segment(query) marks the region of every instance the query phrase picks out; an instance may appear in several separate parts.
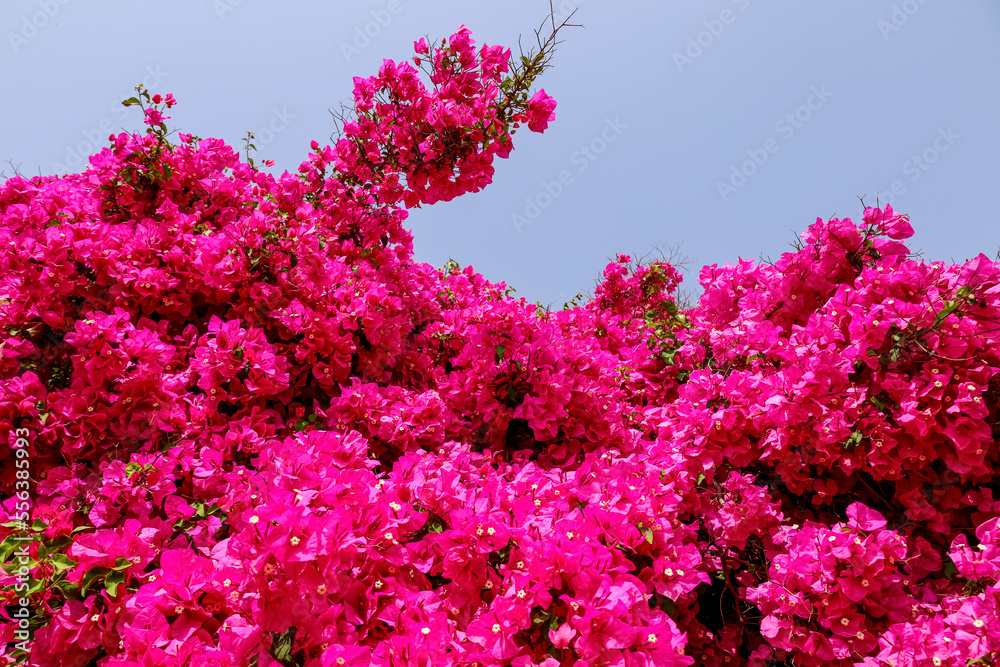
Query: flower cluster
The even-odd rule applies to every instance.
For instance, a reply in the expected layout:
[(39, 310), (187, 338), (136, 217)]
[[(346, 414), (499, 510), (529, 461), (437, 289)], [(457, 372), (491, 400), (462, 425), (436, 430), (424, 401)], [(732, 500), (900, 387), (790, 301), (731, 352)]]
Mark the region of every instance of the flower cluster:
[(678, 272), (666, 261), (639, 266), (620, 254), (586, 303), (553, 312), (514, 297), (470, 268), (415, 263), (405, 210), (479, 190), (493, 179), (493, 158), (509, 156), (518, 126), (541, 132), (554, 117), (554, 100), (530, 88), (546, 62), (543, 52), (514, 62), (505, 48), (475, 45), (464, 26), (447, 41), (416, 43), (413, 64), (386, 61), (375, 76), (355, 79), (354, 108), (334, 146), (316, 144), (297, 173), (262, 173), (221, 141), (181, 134), (173, 145), (162, 113), (175, 99), (138, 90), (148, 129), (144, 134), (117, 134), (80, 175), (6, 180), (0, 194), (0, 459), (12, 461), (18, 433), (30, 432), (31, 522), (20, 522), (16, 466), (0, 468), (3, 603), (30, 602), (32, 642), (17, 642), (9, 605), (0, 610), (0, 662), (40, 666), (241, 665), (509, 665), (514, 667), (724, 665), (987, 665), (1000, 657), (1000, 478), (1000, 266), (982, 256), (958, 265), (918, 261), (908, 250), (909, 220), (890, 209), (867, 208), (861, 220), (817, 220), (774, 265), (745, 261), (701, 271), (704, 294), (693, 308), (677, 306)]

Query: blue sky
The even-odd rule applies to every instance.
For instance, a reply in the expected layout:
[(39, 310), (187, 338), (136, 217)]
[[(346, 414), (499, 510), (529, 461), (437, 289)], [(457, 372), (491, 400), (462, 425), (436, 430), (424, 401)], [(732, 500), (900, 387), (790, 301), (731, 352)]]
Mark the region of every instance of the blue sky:
[[(541, 86), (558, 100), (557, 119), (544, 135), (521, 133), (511, 159), (499, 162), (494, 184), (480, 193), (410, 213), (417, 258), (439, 266), (452, 258), (516, 289), (521, 296), (555, 306), (592, 286), (610, 256), (679, 246), (690, 261), (685, 284), (693, 288), (702, 265), (778, 255), (816, 217), (855, 217), (878, 197), (911, 215), (916, 234), (910, 243), (929, 260), (963, 260), (982, 252), (994, 257), (1000, 241), (994, 194), (1000, 181), (1000, 4), (993, 0), (816, 0), (805, 2), (742, 0), (631, 2), (556, 0), (557, 9), (574, 9), (585, 28), (570, 30)], [(419, 36), (445, 37), (464, 22), (481, 44), (528, 45), (549, 1), (358, 0), (349, 2), (235, 0), (161, 1), (5, 0), (0, 6), (0, 162), (12, 161), (25, 176), (77, 170), (110, 132), (140, 127), (138, 112), (118, 106), (138, 82), (178, 98), (170, 126), (199, 135), (219, 137), (240, 148), (247, 129), (258, 133), (258, 158), (273, 158), (278, 171), (298, 167), (311, 140), (328, 141), (333, 125), (328, 109), (350, 99), (352, 76), (374, 74), (383, 58), (404, 59)]]

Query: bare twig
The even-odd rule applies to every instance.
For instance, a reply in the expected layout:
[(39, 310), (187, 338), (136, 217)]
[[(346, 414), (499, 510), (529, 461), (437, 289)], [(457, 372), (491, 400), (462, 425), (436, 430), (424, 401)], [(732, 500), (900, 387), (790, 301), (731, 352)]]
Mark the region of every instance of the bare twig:
[(20, 171), (20, 164), (15, 165), (11, 159), (7, 159), (6, 163), (11, 169), (13, 173), (12, 176), (8, 176), (4, 171), (0, 171), (0, 176), (6, 180), (14, 176), (23, 177)]

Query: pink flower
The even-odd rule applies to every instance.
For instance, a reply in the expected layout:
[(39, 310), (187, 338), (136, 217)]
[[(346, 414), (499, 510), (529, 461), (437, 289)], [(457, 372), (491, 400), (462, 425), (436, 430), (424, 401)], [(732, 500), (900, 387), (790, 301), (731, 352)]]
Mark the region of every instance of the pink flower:
[(556, 106), (556, 101), (545, 93), (544, 89), (540, 89), (529, 101), (527, 111), (529, 129), (535, 132), (542, 132), (547, 128), (550, 121), (554, 120), (555, 116), (554, 110)]
[(338, 644), (334, 644), (325, 649), (321, 656), (321, 663), (323, 667), (359, 667), (372, 664), (371, 659), (371, 649), (367, 647), (355, 646), (347, 646)]
[(850, 520), (849, 525), (857, 528), (861, 530), (870, 532), (879, 530), (884, 527), (887, 523), (884, 517), (879, 513), (860, 503), (853, 503), (847, 508), (846, 513)]
[(166, 120), (170, 118), (170, 116), (166, 116), (156, 109), (150, 108), (144, 111), (145, 116), (144, 123), (148, 125), (160, 125)]
[(905, 216), (894, 213), (892, 206), (887, 204), (884, 210), (870, 207), (866, 208), (864, 212), (864, 220), (867, 224), (877, 226), (880, 232), (885, 234), (892, 239), (905, 239), (913, 236), (914, 231), (909, 223), (909, 219)]
[(507, 620), (494, 613), (488, 613), (472, 621), (468, 627), (467, 634), (469, 641), (482, 646), (484, 650), (498, 660), (509, 660), (518, 654), (518, 647), (514, 640), (516, 629), (512, 628)]

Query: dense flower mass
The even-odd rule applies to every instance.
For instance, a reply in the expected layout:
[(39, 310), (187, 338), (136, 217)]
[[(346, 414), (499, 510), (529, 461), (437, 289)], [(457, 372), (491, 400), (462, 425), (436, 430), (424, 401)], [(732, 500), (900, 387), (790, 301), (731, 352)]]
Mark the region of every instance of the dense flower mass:
[(387, 61), (374, 77), (355, 79), (354, 110), (335, 146), (314, 145), (298, 173), (271, 176), (218, 140), (183, 135), (172, 144), (163, 112), (176, 101), (139, 91), (147, 132), (115, 135), (81, 175), (7, 180), (0, 188), (0, 511), (4, 575), (0, 661), (40, 666), (509, 665), (513, 667), (723, 665), (991, 666), (1000, 655), (1000, 480), (997, 476), (1000, 384), (1000, 266), (982, 255), (961, 265), (920, 261), (908, 251), (909, 220), (890, 209), (866, 208), (862, 220), (817, 220), (775, 265), (747, 261), (702, 269), (700, 303), (685, 310), (674, 299), (681, 276), (665, 261), (639, 266), (620, 254), (584, 305), (553, 312), (511, 297), (507, 288), (454, 265), (438, 269), (414, 261), (405, 209), (475, 192), (491, 182), (495, 157), (508, 157), (517, 126), (542, 131), (554, 117), (552, 97), (529, 93), (545, 54), (512, 61), (508, 49), (475, 45), (464, 26), (447, 41), (415, 44), (415, 66)]

